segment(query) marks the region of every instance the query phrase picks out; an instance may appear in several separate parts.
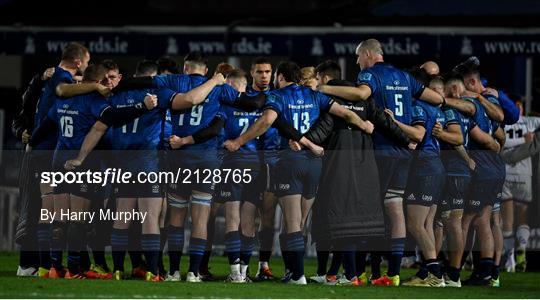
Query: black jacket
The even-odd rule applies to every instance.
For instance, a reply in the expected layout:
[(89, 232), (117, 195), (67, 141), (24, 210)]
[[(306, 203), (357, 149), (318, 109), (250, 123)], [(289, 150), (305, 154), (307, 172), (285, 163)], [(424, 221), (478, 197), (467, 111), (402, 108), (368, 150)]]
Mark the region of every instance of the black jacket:
[[(314, 142), (324, 146), (326, 152), (323, 161), (323, 168), (317, 196), (313, 209), (312, 233), (315, 241), (357, 238), (375, 238), (384, 236), (385, 228), (383, 206), (380, 200), (379, 179), (371, 135), (367, 134), (361, 130), (339, 118), (329, 115), (323, 115), (305, 136)], [(362, 119), (371, 121), (374, 125), (376, 130), (388, 137), (401, 143), (407, 145), (410, 141), (405, 134), (390, 117), (377, 107), (371, 99), (366, 101), (350, 102), (340, 99), (334, 99), (338, 102), (358, 114)], [(345, 81), (332, 80), (328, 85), (355, 86)]]
[(30, 133), (32, 132), (34, 125), (35, 114), (38, 101), (41, 95), (44, 86), (44, 82), (41, 78), (41, 74), (36, 74), (31, 80), (29, 84), (22, 97), (22, 104), (21, 109), (17, 116), (14, 119), (12, 123), (12, 131), (19, 141), (22, 137), (22, 133), (26, 130)]

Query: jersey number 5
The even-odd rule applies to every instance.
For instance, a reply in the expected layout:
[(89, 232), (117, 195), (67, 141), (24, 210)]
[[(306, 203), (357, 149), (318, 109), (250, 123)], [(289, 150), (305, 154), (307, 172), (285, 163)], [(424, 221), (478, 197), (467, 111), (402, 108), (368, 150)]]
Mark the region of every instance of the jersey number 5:
[(60, 118), (61, 130), (62, 136), (67, 137), (73, 137), (73, 120), (71, 116), (63, 116)]
[(402, 94), (396, 94), (394, 95), (395, 105), (395, 116), (403, 116), (403, 109)]

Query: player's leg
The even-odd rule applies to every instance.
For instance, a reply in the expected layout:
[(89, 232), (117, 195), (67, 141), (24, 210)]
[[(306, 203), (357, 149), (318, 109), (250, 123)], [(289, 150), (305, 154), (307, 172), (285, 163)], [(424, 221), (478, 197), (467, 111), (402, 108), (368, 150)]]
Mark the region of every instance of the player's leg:
[(501, 208), (502, 227), (504, 250), (504, 257), (506, 257), (505, 268), (507, 272), (515, 272), (515, 257), (514, 259), (515, 242), (516, 240), (514, 232), (514, 209), (513, 192), (515, 189), (515, 183), (507, 178), (504, 183), (503, 188)]
[(519, 192), (516, 196), (517, 202), (516, 200), (517, 222), (516, 236), (518, 243), (518, 247), (516, 253), (516, 268), (523, 273), (526, 269), (526, 250), (528, 243), (530, 235), (530, 229), (528, 223), (528, 203), (530, 203), (532, 199), (532, 184), (530, 176), (525, 176), (521, 178), (519, 188), (518, 187)]
[(256, 203), (261, 201), (244, 201), (241, 207), (241, 215), (240, 213), (241, 221), (241, 252), (240, 256), (241, 266), (241, 273), (244, 278), (248, 278), (248, 269), (250, 261), (253, 251), (255, 247), (255, 238), (256, 228), (255, 219), (257, 211)]
[[(85, 219), (69, 220), (67, 227), (68, 263), (68, 273), (65, 274), (66, 278), (84, 278), (80, 268), (80, 252), (86, 248), (87, 241), (86, 240), (86, 228), (85, 224), (91, 220)], [(79, 217), (81, 214), (79, 213), (90, 212), (90, 201), (88, 198), (71, 194), (69, 198), (70, 202), (69, 205), (70, 213), (76, 213)]]
[[(208, 221), (207, 230), (207, 243), (203, 257), (200, 266), (199, 271), (199, 275), (203, 281), (213, 281), (213, 275), (210, 271), (209, 262), (211, 255), (213, 246), (213, 242), (215, 234), (215, 223), (217, 215), (219, 210), (223, 204), (221, 201), (220, 197), (216, 197), (212, 203), (211, 208), (210, 216)], [(218, 195), (220, 193), (218, 188)]]
[(207, 226), (210, 213), (212, 198), (212, 194), (209, 192), (198, 191), (194, 190), (191, 197), (191, 213), (192, 229), (189, 247), (190, 259), (188, 273), (186, 280), (190, 282), (199, 282), (201, 281), (198, 275), (198, 272), (203, 255), (205, 250), (207, 238)]
[[(116, 280), (121, 280), (124, 276), (124, 263), (126, 252), (130, 243), (129, 242), (129, 232), (131, 221), (127, 222), (121, 219), (118, 219), (114, 221), (110, 239), (111, 249), (112, 247), (113, 271), (113, 278)], [(126, 198), (120, 197), (116, 199), (116, 212), (133, 212), (137, 207), (137, 198)]]
[[(48, 213), (46, 218), (39, 218), (37, 228), (38, 247), (39, 255), (39, 260), (40, 260), (38, 273), (39, 277), (48, 277), (49, 270), (51, 267), (51, 253), (50, 255), (51, 247), (51, 224), (55, 221), (50, 218)], [(53, 196), (52, 187), (46, 184), (40, 183), (41, 197), (41, 208), (51, 213), (54, 211), (54, 200)]]
[(289, 195), (281, 197), (279, 199), (280, 204), (283, 209), (283, 214), (286, 231), (285, 239), (286, 249), (290, 255), (290, 266), (292, 273), (292, 280), (297, 281), (303, 276), (303, 255), (305, 250), (304, 237), (301, 229), (302, 211), (302, 198), (301, 194), (296, 194), (294, 195)]
[(259, 242), (260, 247), (259, 252), (259, 264), (256, 276), (257, 280), (272, 280), (274, 277), (269, 266), (270, 257), (271, 257), (274, 238), (275, 231), (274, 227), (276, 207), (278, 201), (272, 188), (272, 192), (266, 191), (263, 193), (262, 202), (260, 210), (260, 217)]
[(226, 247), (225, 250), (227, 254), (230, 270), (228, 280), (232, 282), (241, 282), (242, 278), (240, 270), (240, 262), (241, 238), (239, 229), (240, 227), (240, 208), (241, 202), (238, 200), (233, 200), (232, 197), (225, 203), (225, 221), (226, 225), (225, 232), (225, 243)]
[(493, 233), (494, 243), (494, 263), (491, 276), (492, 284), (494, 286), (499, 287), (500, 284), (499, 281), (500, 265), (504, 248), (501, 222), (500, 207), (500, 203), (496, 203), (493, 209), (491, 219), (491, 229)]
[(516, 236), (518, 243), (516, 251), (516, 269), (521, 272), (525, 272), (526, 268), (526, 250), (530, 236), (530, 228), (528, 224), (528, 204), (525, 202), (516, 202), (515, 206), (517, 214), (517, 221)]
[[(434, 259), (436, 255), (434, 241), (426, 229), (427, 219), (428, 215), (430, 212), (430, 207), (425, 205), (417, 204), (407, 204), (407, 228), (408, 232), (412, 235), (421, 251), (424, 259), (424, 264), (426, 264)], [(427, 278), (427, 272), (423, 273), (418, 272), (416, 276), (423, 280)]]
[(146, 281), (159, 281), (163, 279), (159, 276), (158, 261), (160, 246), (160, 229), (159, 222), (162, 206), (162, 197), (146, 197), (144, 198), (138, 198), (138, 204), (139, 212), (143, 214), (146, 213), (146, 218), (142, 224), (141, 247), (147, 263), (147, 268)]
[(69, 208), (69, 193), (62, 193), (60, 194), (54, 194), (54, 211), (56, 214), (55, 219), (52, 224), (51, 233), (51, 250), (50, 254), (51, 258), (51, 268), (49, 274), (49, 278), (56, 278), (63, 277), (65, 271), (62, 262), (63, 254), (63, 250), (66, 249), (68, 225), (67, 221), (61, 217), (61, 213), (65, 213)]
[(437, 217), (436, 218), (434, 222), (434, 229), (435, 247), (437, 255), (438, 257), (440, 253), (442, 248), (444, 236), (444, 225), (441, 219)]
[(473, 284), (486, 285), (490, 284), (491, 275), (493, 267), (494, 249), (494, 244), (493, 233), (491, 230), (491, 219), (492, 207), (490, 204), (483, 206), (473, 222), (474, 227), (476, 231), (476, 240), (479, 244), (480, 255), (478, 265), (478, 270), (476, 280), (468, 281), (468, 284)]
[(162, 201), (161, 202), (161, 211), (159, 219), (160, 233), (160, 249), (158, 259), (158, 267), (159, 273), (162, 278), (166, 278), (169, 274), (165, 268), (163, 260), (163, 254), (165, 245), (168, 239), (168, 226), (165, 226), (168, 213), (167, 206), (168, 208), (168, 203), (164, 197), (161, 197)]
[(177, 195), (171, 188), (167, 193), (167, 198), (169, 211), (168, 240), (169, 269), (169, 273), (166, 277), (166, 281), (180, 281), (180, 263), (184, 246), (184, 226), (187, 213), (188, 203), (187, 197)]

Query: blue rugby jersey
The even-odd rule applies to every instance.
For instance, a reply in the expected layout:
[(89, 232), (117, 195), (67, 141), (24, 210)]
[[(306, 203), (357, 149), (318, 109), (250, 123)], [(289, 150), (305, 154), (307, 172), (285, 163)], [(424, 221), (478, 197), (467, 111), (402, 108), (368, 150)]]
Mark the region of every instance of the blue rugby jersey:
[(132, 107), (141, 103), (144, 105), (144, 99), (148, 93), (156, 95), (158, 100), (158, 106), (128, 123), (121, 126), (112, 127), (113, 147), (117, 150), (156, 150), (162, 147), (162, 143), (165, 133), (165, 125), (167, 109), (170, 107), (170, 103), (176, 94), (176, 93), (168, 89), (156, 89), (154, 90), (133, 90), (117, 94), (109, 98), (111, 106), (118, 109), (128, 107)]
[[(443, 152), (441, 156), (447, 173), (450, 176), (470, 176), (470, 169), (467, 162), (455, 151), (453, 146), (441, 141), (441, 148)], [(470, 118), (465, 116), (456, 110), (448, 107), (443, 109), (448, 119), (452, 115), (454, 115), (460, 126), (463, 139), (463, 145), (466, 150), (468, 150), (469, 137), (470, 127), (473, 124)]]
[[(239, 97), (239, 92), (227, 84), (214, 87), (204, 102), (191, 108), (180, 111), (171, 111), (172, 134), (182, 137), (192, 135), (198, 131), (208, 126), (220, 110), (222, 104), (232, 104)], [(206, 82), (209, 78), (199, 75), (172, 74), (174, 75), (164, 75), (153, 77), (158, 88), (168, 88), (176, 92), (182, 93), (186, 93)], [(198, 144), (184, 146), (181, 150), (216, 150), (218, 147), (218, 137), (214, 137), (205, 142)]]
[[(52, 77), (46, 81), (41, 95), (37, 104), (34, 125), (34, 132), (38, 127), (48, 113), (51, 107), (54, 105), (57, 98), (56, 93), (56, 87), (61, 83), (73, 83), (74, 81), (71, 73), (59, 67), (55, 67), (55, 71)], [(35, 147), (36, 150), (54, 150), (57, 143), (58, 132), (50, 132), (45, 140)]]
[[(256, 120), (263, 114), (259, 111), (247, 112), (228, 106), (222, 106), (221, 118), (224, 120), (224, 125), (223, 129), (224, 135), (224, 140), (234, 139), (246, 132), (248, 128), (254, 124)], [(261, 144), (257, 138), (249, 141), (238, 149), (236, 152), (226, 152), (224, 156), (224, 163), (239, 162), (248, 162), (250, 163), (259, 161), (259, 157), (258, 152), (261, 148)]]
[[(382, 63), (377, 63), (373, 66), (363, 70), (359, 73), (357, 83), (359, 85), (366, 85), (370, 87), (372, 96), (377, 106), (383, 109), (387, 108), (393, 111), (395, 118), (406, 125), (410, 125), (412, 118), (412, 106), (414, 98), (418, 98), (422, 93), (425, 87), (408, 73), (400, 70), (388, 64)], [(374, 147), (377, 151), (377, 155), (405, 158), (410, 157), (410, 152), (408, 148), (397, 144), (374, 131), (373, 136)]]
[[(333, 102), (329, 97), (319, 92), (313, 90), (308, 87), (300, 86), (296, 84), (292, 84), (283, 88), (271, 92), (268, 96), (265, 108), (272, 109), (286, 122), (292, 126), (302, 134), (306, 133), (318, 118), (320, 115), (321, 111), (328, 111)], [(280, 136), (280, 149), (289, 149), (288, 139)]]

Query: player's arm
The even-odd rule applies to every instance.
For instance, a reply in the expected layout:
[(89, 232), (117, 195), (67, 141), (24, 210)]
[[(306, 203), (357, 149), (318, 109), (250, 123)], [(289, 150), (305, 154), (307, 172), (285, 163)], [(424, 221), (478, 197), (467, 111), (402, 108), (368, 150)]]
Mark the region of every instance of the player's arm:
[(486, 149), (491, 150), (498, 152), (500, 151), (501, 147), (499, 143), (490, 135), (486, 133), (477, 126), (474, 126), (470, 131), (470, 137), (476, 142), (481, 145)]
[(111, 90), (114, 94), (131, 90), (137, 90), (158, 88), (158, 87), (153, 77), (149, 76), (142, 76), (138, 77), (131, 77), (123, 78), (116, 87)]
[(479, 94), (478, 94), (476, 98), (479, 99), (480, 102), (484, 107), (489, 118), (498, 122), (503, 122), (504, 118), (504, 113), (501, 107), (498, 105), (490, 101), (483, 96)]
[(504, 146), (506, 139), (506, 135), (504, 131), (501, 127), (498, 127), (494, 134), (494, 138), (496, 139), (502, 149), (503, 145)]
[(540, 131), (536, 131), (533, 138), (531, 142), (526, 143), (516, 147), (511, 150), (501, 152), (501, 156), (506, 163), (510, 164), (514, 164), (522, 160), (531, 156), (535, 155), (540, 152)]
[(68, 98), (76, 96), (93, 92), (97, 92), (106, 97), (110, 96), (111, 91), (109, 88), (99, 83), (83, 83), (77, 84), (69, 83), (61, 83), (56, 86), (55, 92), (57, 96), (63, 98)]
[(109, 127), (114, 126), (119, 126), (129, 122), (139, 117), (146, 112), (154, 108), (157, 104), (157, 97), (152, 95), (147, 95), (144, 101), (144, 105), (139, 105), (128, 107), (119, 108), (107, 107), (103, 110), (98, 120), (95, 122), (90, 131), (86, 136), (76, 159), (66, 161), (64, 168), (67, 170), (72, 170), (81, 165), (90, 152), (93, 150)]
[(443, 104), (444, 101), (442, 96), (433, 90), (427, 87), (425, 87), (421, 93), (418, 98), (426, 102), (436, 106)]
[(394, 117), (393, 112), (389, 109), (385, 109), (384, 112), (388, 114), (399, 127), (411, 140), (417, 143), (421, 143), (423, 139), (426, 131), (422, 123), (422, 125), (417, 124), (412, 126), (410, 125), (405, 124), (399, 121)]
[(463, 114), (467, 116), (473, 116), (476, 112), (476, 108), (473, 102), (455, 98), (445, 98), (446, 104), (448, 106), (457, 110)]
[(202, 129), (191, 135), (184, 137), (180, 137), (173, 135), (168, 139), (172, 149), (178, 149), (186, 145), (196, 144), (203, 143), (217, 136), (220, 132), (224, 125), (224, 120), (218, 116), (216, 116), (212, 120), (208, 126)]
[(454, 147), (454, 150), (456, 150), (459, 156), (463, 158), (467, 163), (470, 169), (474, 171), (476, 167), (476, 163), (475, 162), (468, 154), (464, 146), (463, 145), (459, 145)]
[(463, 145), (463, 136), (461, 131), (461, 127), (458, 123), (448, 124), (445, 130), (438, 121), (434, 126), (432, 130), (432, 135), (438, 139), (447, 143), (454, 146)]
[(362, 120), (357, 114), (345, 108), (336, 102), (332, 102), (329, 111), (333, 115), (334, 115), (343, 119), (348, 123), (352, 124), (356, 126), (365, 132), (369, 134), (373, 133), (374, 127), (371, 122)]
[(48, 117), (45, 117), (38, 127), (34, 132), (31, 137), (28, 143), (27, 150), (28, 151), (30, 150), (37, 145), (38, 145), (46, 139), (50, 132), (52, 132), (56, 131), (58, 127), (57, 123)]
[(350, 101), (360, 101), (369, 99), (372, 93), (371, 89), (367, 84), (362, 84), (357, 87), (341, 86), (337, 86), (323, 85), (319, 86), (319, 91), (326, 95), (333, 96), (340, 98), (346, 99)]
[(229, 140), (225, 141), (224, 146), (230, 151), (235, 151), (239, 149), (243, 145), (249, 141), (261, 135), (267, 131), (278, 117), (278, 113), (272, 109), (266, 109), (261, 116), (254, 124), (250, 126), (246, 132), (233, 140)]
[(308, 139), (314, 143), (320, 145), (322, 145), (327, 138), (329, 137), (333, 130), (334, 126), (334, 120), (332, 116), (328, 113), (322, 113), (319, 117), (306, 133), (303, 135)]
[(411, 141), (405, 133), (390, 116), (383, 111), (383, 110), (376, 106), (372, 100), (369, 100), (367, 108), (368, 114), (368, 118), (374, 125), (376, 130), (380, 133), (386, 137), (403, 145), (408, 145)]
[(224, 83), (225, 79), (221, 73), (218, 73), (201, 85), (193, 89), (186, 93), (177, 93), (171, 102), (171, 108), (175, 110), (180, 110), (192, 107), (199, 104), (203, 102), (214, 88), (215, 87)]

